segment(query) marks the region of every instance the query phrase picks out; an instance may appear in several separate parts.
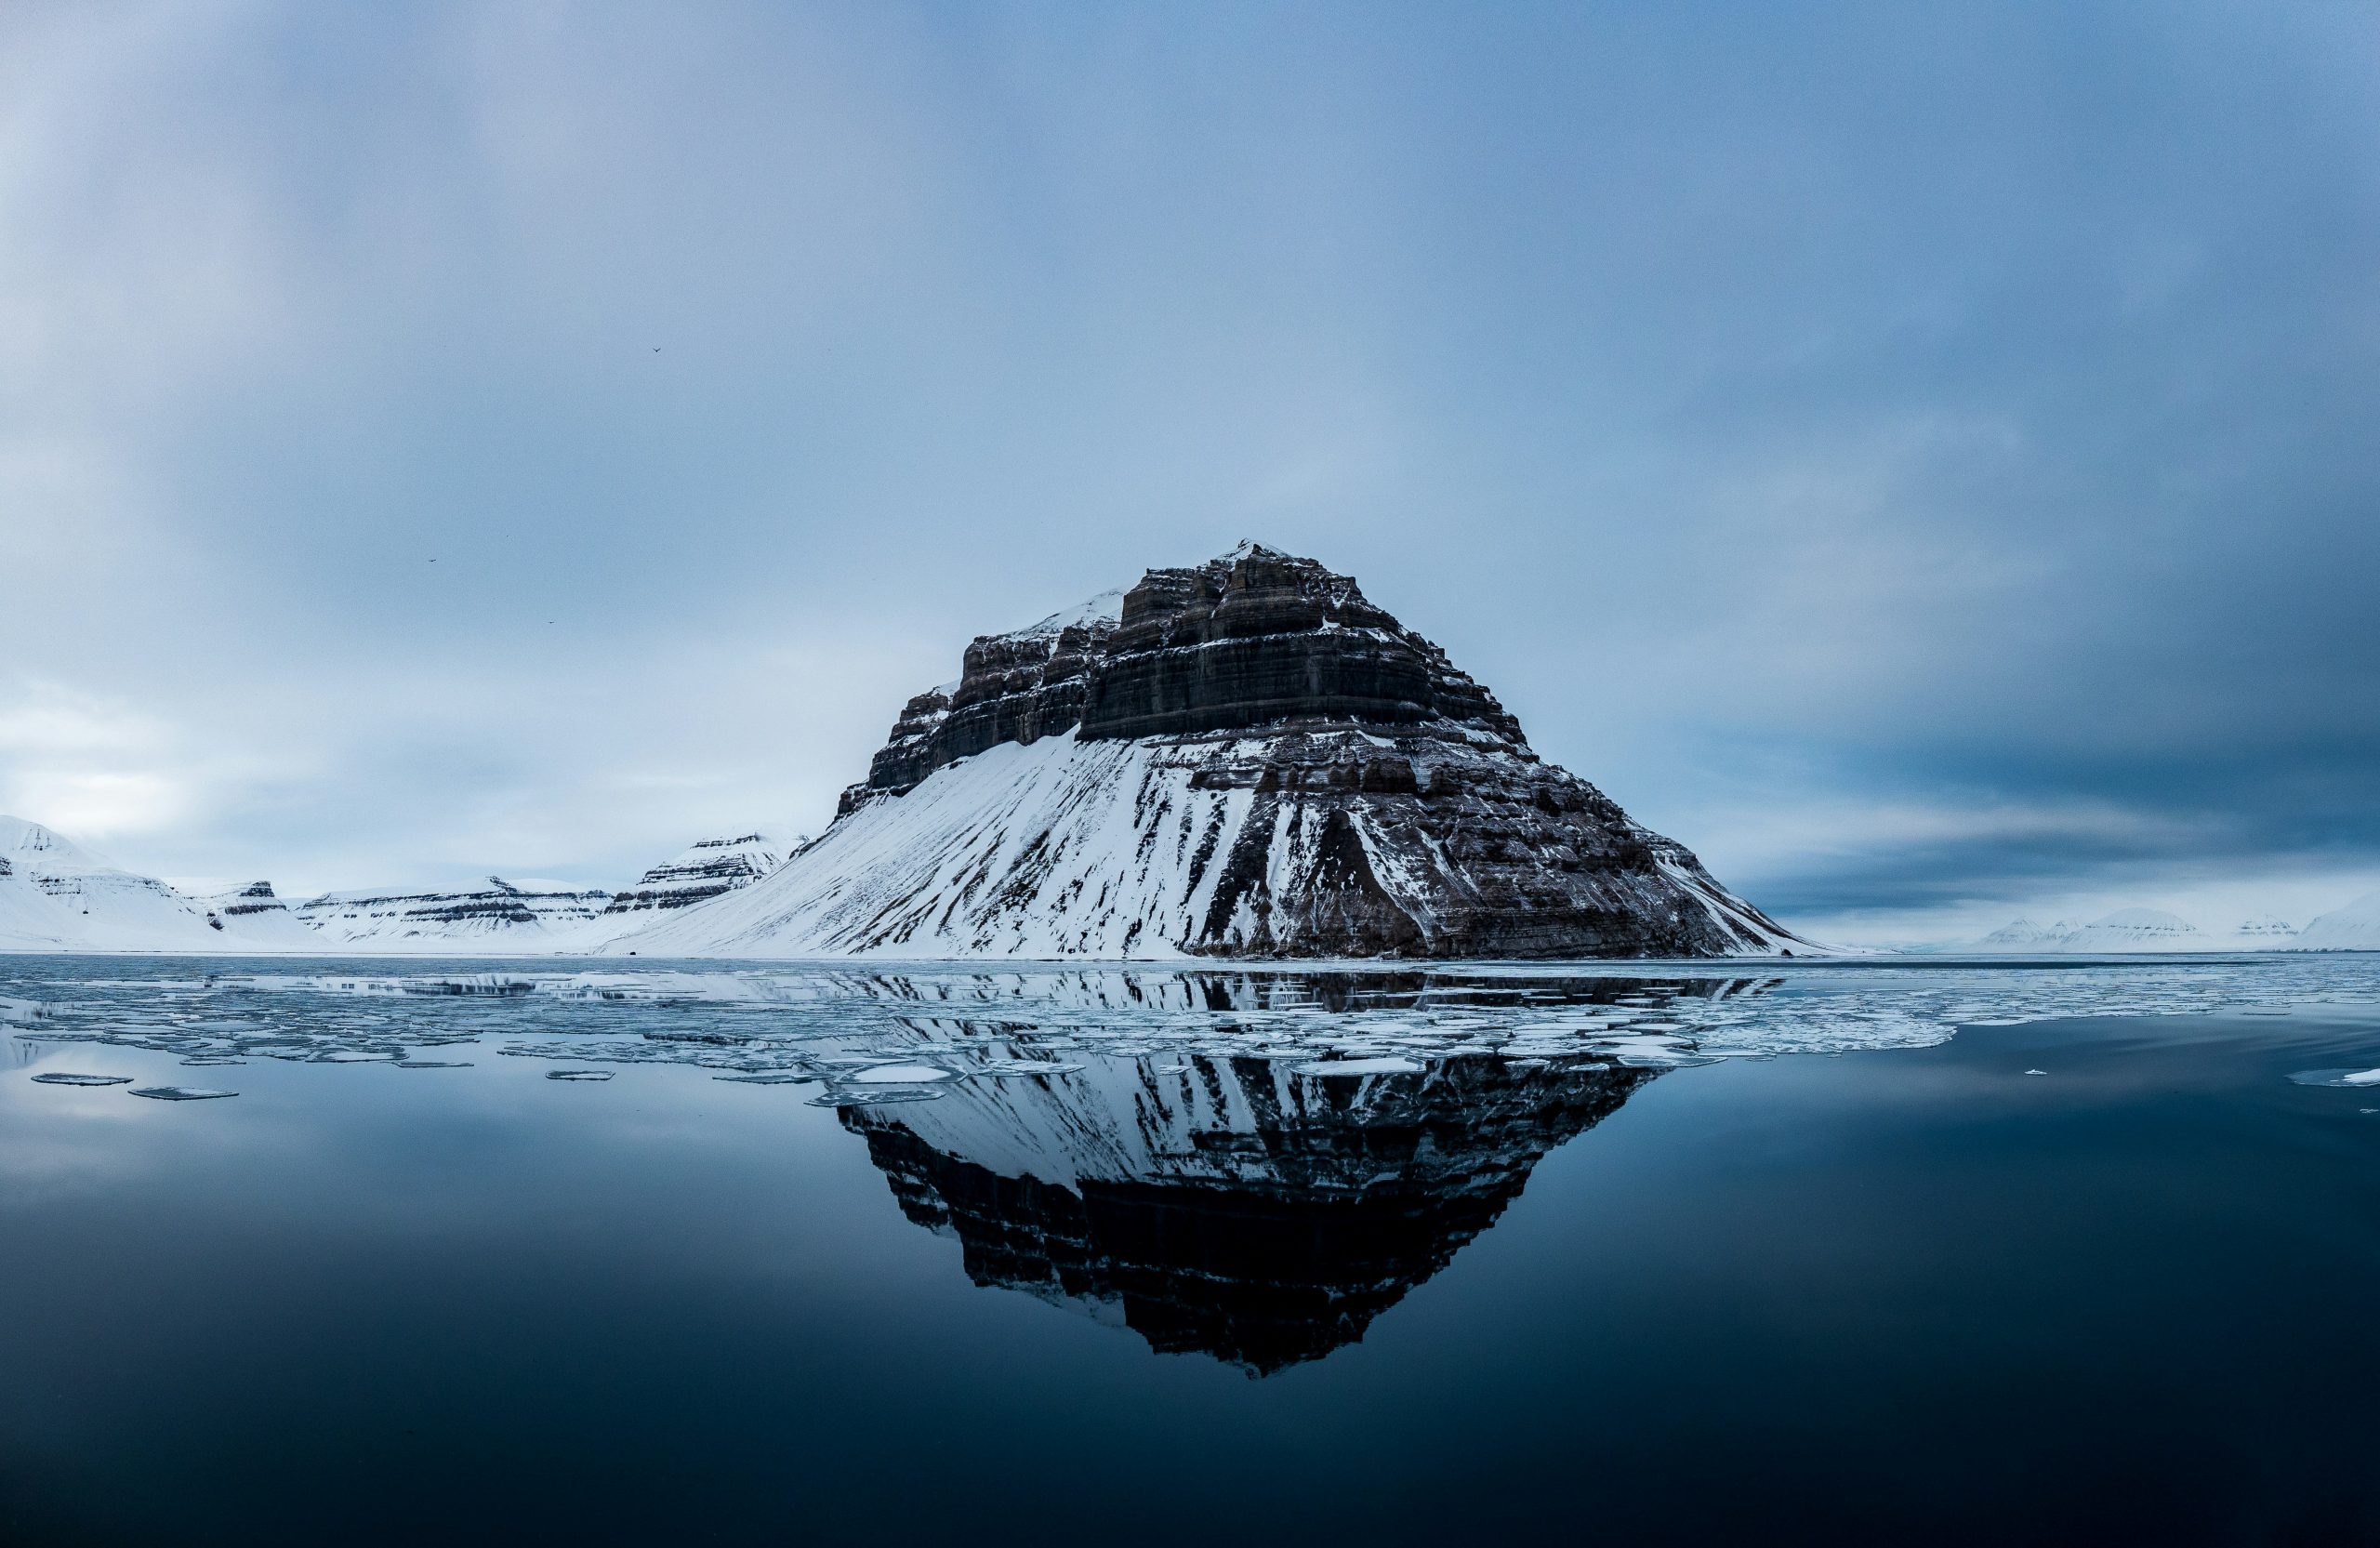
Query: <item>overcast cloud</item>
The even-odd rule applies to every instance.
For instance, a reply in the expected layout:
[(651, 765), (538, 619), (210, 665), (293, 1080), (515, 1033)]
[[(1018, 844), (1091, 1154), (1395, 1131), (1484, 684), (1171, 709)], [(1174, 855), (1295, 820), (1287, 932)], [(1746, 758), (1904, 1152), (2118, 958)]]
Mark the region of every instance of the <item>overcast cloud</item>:
[(269, 876), (288, 892), (504, 872), (617, 883), (698, 835), (751, 826), (815, 831), (911, 691), (952, 675), (965, 640), (1252, 536), (1342, 568), (1504, 697), (1537, 744), (1792, 920), (1849, 935), (1923, 934), (2125, 901), (2308, 916), (2380, 879), (2380, 14), (2368, 5), (1646, 6), (96, 5), (18, 3), (0, 10), (0, 810), (52, 824), (153, 875)]

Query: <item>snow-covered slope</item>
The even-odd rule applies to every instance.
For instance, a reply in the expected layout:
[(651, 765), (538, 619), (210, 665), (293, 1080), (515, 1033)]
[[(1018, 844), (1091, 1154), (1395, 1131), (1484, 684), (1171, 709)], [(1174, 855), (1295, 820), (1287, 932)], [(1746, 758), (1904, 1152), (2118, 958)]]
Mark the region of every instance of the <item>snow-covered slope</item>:
[(2320, 916), (2310, 921), (2289, 944), (2291, 950), (2380, 950), (2380, 891), (2365, 895), (2341, 908)]
[(1716, 882), (1687, 850), (1638, 826), (1593, 786), (1539, 760), (1511, 716), (1435, 647), (1365, 600), (1352, 579), (1252, 545), (1197, 569), (1151, 571), (1130, 593), (970, 644), (960, 682), (916, 696), (826, 833), (762, 881), (654, 921), (614, 946), (646, 955), (971, 957), (1371, 956), (1699, 956), (1811, 949)]
[(770, 874), (807, 840), (798, 838), (787, 844), (756, 832), (700, 840), (668, 861), (648, 870), (634, 885), (613, 896), (604, 911), (626, 928), (641, 920), (619, 917), (671, 912), (741, 889)]
[(160, 880), (123, 870), (46, 827), (12, 817), (0, 817), (0, 948), (39, 950), (211, 951), (233, 949), (205, 906), (182, 894)]
[(297, 916), (317, 932), (326, 947), (344, 950), (510, 955), (588, 949), (618, 929), (602, 918), (612, 894), (562, 882), (490, 877), (483, 883), (450, 889), (360, 891), (327, 893), (299, 905)]

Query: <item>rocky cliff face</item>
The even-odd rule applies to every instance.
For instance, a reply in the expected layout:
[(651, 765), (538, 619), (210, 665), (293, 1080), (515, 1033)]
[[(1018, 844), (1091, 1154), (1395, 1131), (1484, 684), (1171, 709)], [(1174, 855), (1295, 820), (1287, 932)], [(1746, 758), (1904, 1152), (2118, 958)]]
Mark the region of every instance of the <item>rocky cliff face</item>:
[(612, 896), (603, 912), (612, 917), (664, 913), (692, 906), (752, 884), (774, 870), (803, 840), (797, 839), (788, 846), (758, 832), (700, 840), (669, 861), (648, 870), (634, 885)]
[(765, 882), (667, 925), (639, 950), (794, 956), (865, 951), (899, 955), (1418, 957), (1706, 956), (1807, 946), (1718, 884), (1686, 848), (1640, 827), (1592, 785), (1537, 758), (1514, 718), (1432, 643), (1367, 600), (1354, 580), (1305, 560), (1250, 545), (1201, 566), (1151, 571), (1128, 593), (968, 647), (959, 681), (912, 699), (826, 836)]

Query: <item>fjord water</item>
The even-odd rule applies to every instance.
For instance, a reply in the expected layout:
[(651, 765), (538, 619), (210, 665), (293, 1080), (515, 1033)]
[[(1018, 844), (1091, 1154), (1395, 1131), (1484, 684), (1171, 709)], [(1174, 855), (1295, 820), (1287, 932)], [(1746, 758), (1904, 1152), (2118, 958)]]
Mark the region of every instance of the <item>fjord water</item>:
[[(2292, 1073), (2380, 1067), (2380, 965), (2366, 958), (2103, 963), (1326, 973), (661, 968), (580, 973), (544, 964), (210, 962), (0, 958), (0, 1540), (33, 1543), (804, 1541), (853, 1535), (1046, 1541), (1573, 1540), (2344, 1541), (2380, 1535), (2369, 1478), (2380, 1373), (2369, 1331), (2380, 1259), (2380, 1091), (2292, 1082)], [(236, 1091), (231, 1099), (161, 1103), (130, 1092), (177, 1084)], [(37, 1082), (60, 1072), (130, 1077), (110, 1088)]]

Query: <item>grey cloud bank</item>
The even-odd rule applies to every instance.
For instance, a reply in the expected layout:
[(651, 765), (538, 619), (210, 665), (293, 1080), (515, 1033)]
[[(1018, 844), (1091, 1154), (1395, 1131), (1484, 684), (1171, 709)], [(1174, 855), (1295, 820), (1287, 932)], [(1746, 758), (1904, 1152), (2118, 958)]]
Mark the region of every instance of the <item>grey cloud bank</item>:
[(705, 831), (817, 828), (908, 694), (944, 675), (962, 642), (1251, 536), (1344, 569), (1504, 698), (1536, 743), (1791, 922), (1869, 936), (1953, 931), (2130, 901), (2311, 915), (2380, 882), (2380, 645), (2373, 405), (2380, 401), (2380, 19), (2362, 7), (16, 7), (0, 27), (0, 803), (154, 874), (269, 875), (291, 892), (508, 871), (619, 883)]

